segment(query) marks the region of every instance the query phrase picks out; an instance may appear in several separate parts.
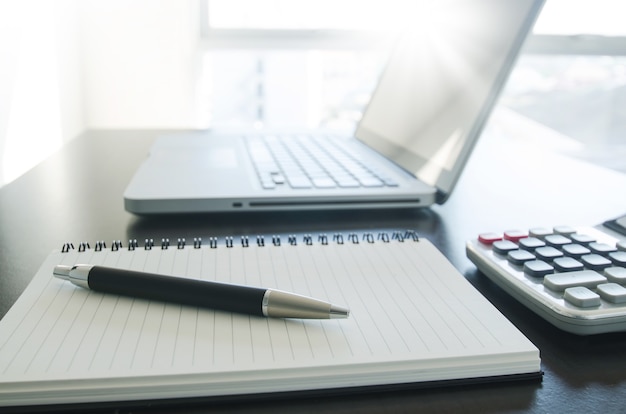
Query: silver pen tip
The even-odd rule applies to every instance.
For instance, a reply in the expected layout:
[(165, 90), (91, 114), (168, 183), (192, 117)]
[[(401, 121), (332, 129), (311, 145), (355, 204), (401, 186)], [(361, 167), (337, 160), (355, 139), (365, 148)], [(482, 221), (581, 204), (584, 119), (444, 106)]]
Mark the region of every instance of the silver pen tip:
[(331, 306), (329, 313), (329, 318), (332, 319), (339, 319), (348, 318), (350, 313), (349, 309), (340, 306), (332, 305)]
[(72, 268), (71, 266), (61, 265), (56, 265), (53, 271), (53, 275), (58, 278), (69, 280), (70, 274), (70, 272)]

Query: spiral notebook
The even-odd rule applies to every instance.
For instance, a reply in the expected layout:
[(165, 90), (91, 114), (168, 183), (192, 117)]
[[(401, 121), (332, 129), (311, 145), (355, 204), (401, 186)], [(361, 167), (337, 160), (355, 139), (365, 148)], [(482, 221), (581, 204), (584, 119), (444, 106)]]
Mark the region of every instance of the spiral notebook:
[[(539, 350), (476, 290), (429, 241), (411, 232), (384, 231), (371, 233), (235, 237), (136, 243), (67, 244), (49, 255), (21, 297), (0, 322), (0, 407), (87, 403), (152, 404), (173, 399), (266, 397), (269, 393), (351, 391), (373, 386), (411, 387), (425, 385), (540, 377)], [(347, 305), (352, 310), (348, 320), (305, 320), (264, 318), (100, 293), (83, 289), (51, 276), (54, 265), (85, 263), (280, 289)]]

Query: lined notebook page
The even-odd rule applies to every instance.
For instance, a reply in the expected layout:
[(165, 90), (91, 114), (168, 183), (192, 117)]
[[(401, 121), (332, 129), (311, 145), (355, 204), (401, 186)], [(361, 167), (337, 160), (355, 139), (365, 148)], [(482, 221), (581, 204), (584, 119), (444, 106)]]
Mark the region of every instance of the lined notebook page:
[[(120, 380), (119, 387), (137, 387), (137, 393), (126, 398), (146, 397), (166, 384), (175, 396), (198, 393), (208, 395), (407, 382), (539, 372), (538, 350), (472, 287), (426, 239), (369, 243), (273, 245), (226, 246), (153, 249), (54, 252), (49, 256), (21, 298), (0, 323), (0, 399), (32, 397), (51, 386), (44, 381), (55, 380), (53, 387), (64, 389), (71, 401), (75, 385), (66, 380), (79, 379), (96, 388), (105, 384), (111, 391), (101, 398), (120, 399), (114, 385), (102, 381), (108, 378)], [(51, 276), (55, 264), (96, 264), (179, 276), (280, 289), (325, 300), (351, 308), (350, 318), (341, 320), (297, 320), (263, 318), (99, 293), (81, 288)], [(44, 380), (25, 394), (25, 383)]]

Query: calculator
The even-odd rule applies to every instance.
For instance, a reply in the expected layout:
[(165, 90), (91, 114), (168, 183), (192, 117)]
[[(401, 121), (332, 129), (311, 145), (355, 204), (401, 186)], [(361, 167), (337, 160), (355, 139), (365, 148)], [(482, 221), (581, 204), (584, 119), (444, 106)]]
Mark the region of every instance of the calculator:
[(516, 299), (543, 318), (562, 330), (580, 335), (587, 335), (611, 332), (626, 331), (626, 215), (592, 227), (580, 227), (565, 225), (524, 229), (513, 229), (479, 234), (466, 244), (466, 254), (481, 272)]

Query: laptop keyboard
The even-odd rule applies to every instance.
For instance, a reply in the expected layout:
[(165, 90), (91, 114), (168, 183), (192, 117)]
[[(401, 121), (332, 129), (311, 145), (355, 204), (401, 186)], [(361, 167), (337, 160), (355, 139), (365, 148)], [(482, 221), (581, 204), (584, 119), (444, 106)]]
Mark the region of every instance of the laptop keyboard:
[(362, 162), (352, 155), (339, 143), (325, 137), (303, 135), (291, 136), (278, 136), (270, 135), (249, 137), (246, 139), (248, 149), (262, 187), (266, 189), (273, 189), (286, 186), (296, 189), (323, 188), (395, 187), (399, 184), (386, 174)]

